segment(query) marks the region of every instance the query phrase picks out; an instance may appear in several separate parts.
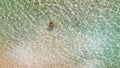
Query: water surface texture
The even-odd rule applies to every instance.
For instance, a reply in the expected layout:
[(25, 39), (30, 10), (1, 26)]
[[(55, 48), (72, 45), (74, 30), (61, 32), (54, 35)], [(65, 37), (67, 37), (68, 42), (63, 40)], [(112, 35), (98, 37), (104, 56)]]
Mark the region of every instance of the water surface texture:
[[(0, 68), (120, 68), (120, 0), (0, 0)], [(52, 29), (51, 30), (48, 26), (51, 21), (53, 21), (55, 25), (56, 26)]]

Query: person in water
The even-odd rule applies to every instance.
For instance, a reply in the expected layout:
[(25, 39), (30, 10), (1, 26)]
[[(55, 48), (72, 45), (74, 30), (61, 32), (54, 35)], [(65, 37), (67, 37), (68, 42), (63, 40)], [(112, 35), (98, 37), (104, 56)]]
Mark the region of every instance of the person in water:
[(54, 23), (52, 22), (50, 22), (49, 25), (50, 28), (53, 28), (54, 27)]

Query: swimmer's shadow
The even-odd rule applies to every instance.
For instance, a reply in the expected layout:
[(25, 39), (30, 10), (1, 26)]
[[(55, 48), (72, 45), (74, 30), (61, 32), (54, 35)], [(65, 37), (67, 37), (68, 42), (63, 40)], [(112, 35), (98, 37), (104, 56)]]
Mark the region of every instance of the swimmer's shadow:
[(47, 28), (48, 31), (52, 31), (54, 29), (50, 27)]

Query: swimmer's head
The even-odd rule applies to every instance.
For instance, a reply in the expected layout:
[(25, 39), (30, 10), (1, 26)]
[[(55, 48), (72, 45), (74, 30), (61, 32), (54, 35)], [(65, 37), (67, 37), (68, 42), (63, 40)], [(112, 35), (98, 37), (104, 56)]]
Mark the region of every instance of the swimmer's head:
[(48, 23), (51, 24), (53, 24), (53, 22)]
[(50, 22), (49, 25), (49, 27), (53, 28), (54, 27), (54, 23), (52, 22)]

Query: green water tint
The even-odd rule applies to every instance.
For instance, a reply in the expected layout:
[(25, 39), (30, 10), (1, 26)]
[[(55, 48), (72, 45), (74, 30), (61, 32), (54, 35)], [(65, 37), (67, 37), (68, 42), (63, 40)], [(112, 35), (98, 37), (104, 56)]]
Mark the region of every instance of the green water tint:
[[(19, 42), (36, 40), (37, 37), (43, 37), (43, 41), (47, 40), (46, 36), (50, 37), (51, 40), (57, 40), (62, 42), (63, 43), (58, 42), (60, 43), (58, 47), (62, 48), (61, 51), (63, 51), (65, 54), (60, 55), (68, 58), (71, 61), (76, 63), (74, 64), (82, 64), (82, 68), (88, 68), (91, 64), (93, 67), (91, 68), (119, 68), (120, 66), (120, 41), (119, 43), (120, 37), (120, 4), (119, 6), (120, 1), (116, 0), (110, 0), (106, 1), (102, 0), (102, 1), (98, 0), (88, 1), (87, 0), (75, 1), (69, 0), (71, 1), (55, 0), (40, 0), (42, 1), (36, 0), (23, 0), (19, 1), (11, 0), (1, 0), (0, 5), (0, 43), (0, 49), (5, 48), (5, 46), (1, 43), (4, 43), (4, 40), (8, 40), (15, 43)], [(48, 26), (51, 21), (55, 21), (55, 26), (52, 30), (48, 30), (49, 26)], [(58, 32), (59, 33), (55, 36), (54, 37), (54, 32)], [(0, 53), (1, 56), (3, 51), (5, 53), (3, 49)], [(9, 48), (9, 45), (7, 45), (6, 48)], [(51, 39), (51, 36), (55, 38)]]

